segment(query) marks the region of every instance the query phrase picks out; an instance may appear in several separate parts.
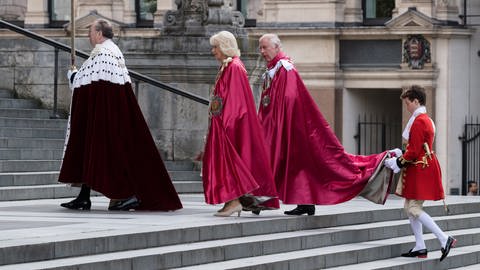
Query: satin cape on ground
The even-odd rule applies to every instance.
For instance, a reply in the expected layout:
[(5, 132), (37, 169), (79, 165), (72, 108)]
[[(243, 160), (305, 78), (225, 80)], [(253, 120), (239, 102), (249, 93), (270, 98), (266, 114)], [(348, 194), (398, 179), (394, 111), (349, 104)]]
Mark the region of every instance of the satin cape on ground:
[[(353, 155), (346, 152), (326, 121), (309, 93), (295, 68), (287, 71), (284, 67), (280, 67), (275, 74), (268, 88), (262, 94), (262, 100), (268, 95), (270, 99), (266, 104), (260, 103), (259, 118), (263, 128), (272, 159), (272, 164), (276, 185), (280, 200), (287, 204), (313, 204), (324, 205), (341, 203), (349, 200), (360, 194), (370, 181), (379, 181), (383, 183), (374, 186), (383, 187), (381, 192), (372, 191), (368, 193), (383, 196), (379, 199), (369, 199), (377, 203), (384, 203), (387, 195), (391, 178), (383, 177), (376, 180), (375, 176), (383, 169), (383, 161), (386, 156), (386, 152), (367, 156)], [(281, 53), (267, 65), (270, 68), (274, 67), (280, 59), (289, 59)]]
[(182, 205), (154, 142), (137, 102), (130, 83), (122, 85), (100, 80), (79, 87), (74, 90), (72, 99), (70, 133), (58, 181), (65, 183), (84, 183), (109, 198), (114, 199), (124, 199), (135, 195), (141, 202), (139, 209), (146, 210), (159, 210), (163, 211), (181, 209)]
[[(268, 155), (261, 127), (258, 121), (252, 93), (244, 66), (238, 57), (234, 57), (232, 61), (223, 70), (216, 82), (210, 106), (211, 119), (203, 157), (203, 182), (206, 203), (217, 204), (227, 202), (248, 193), (259, 196), (277, 197)], [(273, 209), (279, 207), (278, 199), (274, 198), (265, 203)]]

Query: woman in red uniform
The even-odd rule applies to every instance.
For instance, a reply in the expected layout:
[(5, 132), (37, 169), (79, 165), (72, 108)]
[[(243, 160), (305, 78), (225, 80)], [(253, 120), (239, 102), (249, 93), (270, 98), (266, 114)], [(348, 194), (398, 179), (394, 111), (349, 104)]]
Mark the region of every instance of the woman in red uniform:
[(204, 154), (202, 171), (205, 199), (207, 203), (212, 204), (225, 203), (224, 207), (217, 212), (214, 216), (229, 216), (237, 212), (239, 216), (242, 209), (258, 212), (264, 209), (279, 209), (279, 203), (270, 165), (270, 161), (261, 127), (256, 115), (256, 111), (252, 93), (245, 68), (239, 57), (240, 52), (234, 35), (227, 31), (221, 31), (210, 38), (212, 53), (221, 65), (215, 84), (210, 96), (210, 105), (209, 109), (210, 119)]
[(408, 141), (405, 153), (399, 157), (394, 157), (386, 160), (385, 165), (396, 172), (403, 168), (400, 179), (401, 183), (397, 187), (397, 195), (401, 196), (405, 198), (405, 210), (409, 218), (412, 230), (415, 236), (416, 245), (408, 252), (401, 255), (405, 257), (415, 257), (426, 258), (428, 253), (423, 238), (422, 225), (428, 228), (437, 238), (442, 246), (440, 262), (447, 256), (450, 250), (456, 244), (456, 239), (446, 235), (437, 225), (434, 221), (422, 208), (425, 200), (439, 200), (444, 198), (444, 193), (442, 185), (440, 165), (432, 149), (435, 132), (435, 126), (433, 122), (426, 113), (425, 103), (427, 99), (422, 88), (418, 86), (412, 86), (401, 95), (408, 111), (412, 114), (403, 132), (402, 137)]

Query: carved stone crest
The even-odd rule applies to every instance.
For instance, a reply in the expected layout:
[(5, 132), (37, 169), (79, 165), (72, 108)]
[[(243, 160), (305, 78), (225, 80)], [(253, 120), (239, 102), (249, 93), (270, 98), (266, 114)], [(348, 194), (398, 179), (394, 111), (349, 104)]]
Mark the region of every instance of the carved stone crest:
[(421, 35), (409, 35), (404, 43), (403, 48), (403, 62), (408, 64), (409, 67), (413, 69), (423, 69), (425, 63), (431, 63), (430, 42)]

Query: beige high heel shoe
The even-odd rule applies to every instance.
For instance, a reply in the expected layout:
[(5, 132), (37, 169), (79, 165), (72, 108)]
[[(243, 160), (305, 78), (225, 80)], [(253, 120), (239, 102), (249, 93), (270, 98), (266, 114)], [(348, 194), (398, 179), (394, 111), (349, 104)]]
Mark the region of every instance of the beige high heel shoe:
[(239, 204), (235, 206), (227, 209), (224, 209), (224, 211), (221, 211), (214, 214), (214, 216), (221, 217), (226, 217), (230, 216), (234, 213), (237, 212), (239, 218), (242, 210), (242, 206), (243, 205)]

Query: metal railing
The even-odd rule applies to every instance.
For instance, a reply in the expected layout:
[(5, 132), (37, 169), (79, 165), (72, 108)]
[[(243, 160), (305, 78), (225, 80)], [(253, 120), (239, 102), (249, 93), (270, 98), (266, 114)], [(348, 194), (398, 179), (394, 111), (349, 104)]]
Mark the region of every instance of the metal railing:
[(357, 154), (362, 155), (368, 155), (378, 153), (390, 149), (396, 148), (401, 146), (401, 121), (398, 119), (389, 119), (384, 116), (363, 114), (358, 116), (357, 133), (354, 137), (357, 141)]
[[(54, 90), (53, 117), (58, 117), (57, 106), (58, 86), (57, 82), (58, 76), (58, 56), (59, 50), (71, 53), (71, 47), (51, 39), (47, 38), (3, 20), (0, 20), (0, 27), (8, 29), (17, 33), (51, 46), (54, 48), (55, 59), (54, 70)], [(189, 99), (202, 104), (207, 105), (209, 104), (209, 100), (200, 96), (174, 87), (142, 74), (131, 70), (129, 70), (130, 77), (137, 81), (136, 85), (138, 90), (138, 80), (146, 83)], [(75, 51), (75, 55), (85, 59), (89, 58), (89, 54), (76, 49)]]
[(468, 182), (473, 181), (480, 185), (480, 121), (478, 117), (475, 119), (471, 116), (469, 120), (466, 116), (464, 127), (464, 131), (463, 136), (460, 136), (459, 139), (462, 143), (462, 195), (466, 195), (468, 191)]

